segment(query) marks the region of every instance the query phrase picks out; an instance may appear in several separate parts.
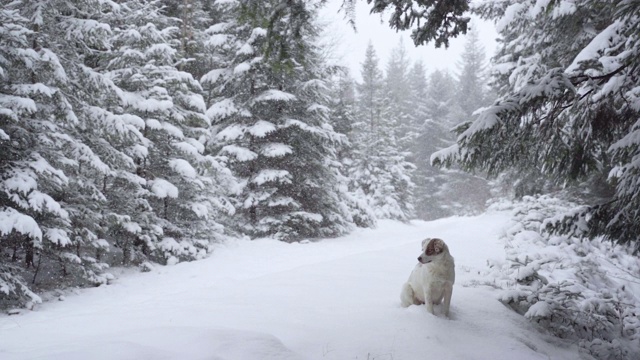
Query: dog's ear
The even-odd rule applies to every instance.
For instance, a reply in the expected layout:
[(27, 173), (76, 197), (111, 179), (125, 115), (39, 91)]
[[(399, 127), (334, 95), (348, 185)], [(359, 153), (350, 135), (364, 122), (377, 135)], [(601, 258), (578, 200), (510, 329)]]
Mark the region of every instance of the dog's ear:
[(445, 246), (444, 241), (440, 239), (435, 238), (433, 239), (428, 239), (426, 240), (430, 240), (426, 248), (426, 254), (429, 256), (437, 255), (443, 252)]
[(439, 239), (434, 239), (434, 249), (436, 254), (439, 254), (443, 252), (444, 248), (445, 245), (443, 240)]

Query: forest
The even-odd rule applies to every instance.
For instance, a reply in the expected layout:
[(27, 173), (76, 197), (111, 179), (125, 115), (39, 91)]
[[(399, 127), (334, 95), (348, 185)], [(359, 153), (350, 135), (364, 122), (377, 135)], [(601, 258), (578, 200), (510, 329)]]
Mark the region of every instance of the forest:
[[(208, 257), (214, 245), (229, 238), (272, 238), (287, 242), (335, 238), (389, 219), (404, 222), (482, 213), (496, 199), (526, 199), (521, 208), (533, 207), (530, 196), (543, 196), (541, 203), (563, 211), (537, 219), (536, 229), (552, 238), (562, 236), (621, 246), (635, 256), (640, 249), (640, 3), (631, 0), (589, 1), (550, 0), (522, 1), (366, 0), (374, 14), (379, 12), (393, 29), (411, 31), (414, 44), (398, 43), (389, 59), (379, 59), (373, 42), (362, 57), (359, 81), (344, 67), (330, 63), (321, 41), (324, 29), (315, 18), (327, 0), (2, 0), (0, 11), (0, 308), (27, 307), (40, 302), (42, 292), (75, 287), (100, 286), (114, 280), (109, 267), (136, 267), (142, 270)], [(455, 73), (430, 68), (427, 62), (409, 60), (404, 46), (431, 44), (447, 47), (450, 39), (466, 34), (466, 46)], [(470, 22), (470, 13), (494, 23), (500, 35), (498, 53), (489, 60)], [(550, 289), (545, 284), (504, 301), (527, 303), (569, 296), (566, 288)], [(621, 323), (633, 318), (634, 304), (596, 310), (603, 324), (615, 313)], [(345, 23), (352, 19), (356, 0), (341, 1)], [(520, 282), (543, 282), (531, 265)], [(585, 325), (575, 317), (573, 325), (553, 323), (558, 333)], [(628, 326), (622, 335), (636, 340), (639, 326)], [(576, 205), (565, 208), (544, 195)]]
[(423, 62), (410, 63), (404, 44), (399, 43), (391, 58), (381, 63), (372, 44), (362, 56), (361, 82), (354, 81), (347, 68), (328, 64), (319, 40), (323, 30), (311, 19), (322, 3), (296, 2), (281, 8), (279, 2), (134, 1), (30, 2), (5, 3), (2, 13), (2, 172), (1, 253), (3, 306), (37, 299), (36, 291), (69, 286), (106, 284), (110, 279), (109, 266), (146, 266), (151, 263), (169, 264), (206, 257), (211, 244), (229, 236), (274, 237), (287, 242), (344, 235), (356, 227), (374, 227), (377, 219), (429, 219), (481, 211), (490, 195), (486, 180), (454, 170), (439, 170), (428, 163), (432, 152), (454, 143), (455, 135), (448, 130), (488, 101), (485, 54), (475, 35), (469, 38), (459, 78), (439, 69), (429, 74)]

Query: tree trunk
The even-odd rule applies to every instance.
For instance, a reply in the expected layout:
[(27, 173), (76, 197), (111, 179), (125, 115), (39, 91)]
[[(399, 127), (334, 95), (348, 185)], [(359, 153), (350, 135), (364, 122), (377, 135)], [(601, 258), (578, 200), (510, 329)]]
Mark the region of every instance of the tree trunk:
[(34, 247), (32, 241), (30, 241), (26, 243), (25, 250), (25, 264), (27, 268), (34, 266)]

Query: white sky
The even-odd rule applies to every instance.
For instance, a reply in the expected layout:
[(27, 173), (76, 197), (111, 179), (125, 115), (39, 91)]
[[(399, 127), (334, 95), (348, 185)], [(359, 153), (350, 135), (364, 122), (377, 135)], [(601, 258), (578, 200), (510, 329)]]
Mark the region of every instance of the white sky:
[[(451, 40), (449, 49), (436, 49), (433, 44), (424, 45), (416, 48), (410, 37), (410, 31), (398, 32), (388, 27), (388, 14), (382, 17), (378, 14), (369, 14), (371, 5), (363, 0), (356, 1), (356, 23), (357, 33), (350, 27), (342, 12), (338, 13), (342, 0), (330, 0), (328, 4), (320, 14), (322, 24), (327, 22), (327, 33), (335, 47), (334, 52), (337, 62), (349, 67), (354, 78), (359, 80), (361, 64), (364, 60), (365, 50), (370, 40), (372, 41), (380, 62), (380, 68), (384, 70), (392, 49), (396, 48), (401, 38), (412, 60), (422, 59), (428, 72), (438, 69), (449, 69), (454, 75), (457, 71), (457, 62), (464, 48), (465, 40), (464, 36)], [(497, 33), (492, 23), (484, 22), (478, 19), (473, 19), (472, 24), (476, 26), (488, 60), (495, 53)]]

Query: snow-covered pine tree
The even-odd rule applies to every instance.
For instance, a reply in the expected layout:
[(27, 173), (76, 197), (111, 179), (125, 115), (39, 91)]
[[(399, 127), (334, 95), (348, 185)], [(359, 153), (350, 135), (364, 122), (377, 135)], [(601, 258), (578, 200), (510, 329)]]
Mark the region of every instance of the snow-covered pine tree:
[[(40, 153), (38, 137), (46, 131), (38, 114), (36, 101), (31, 98), (40, 91), (51, 90), (44, 85), (33, 82), (34, 71), (42, 65), (40, 55), (31, 46), (30, 37), (32, 33), (28, 28), (28, 19), (20, 15), (18, 7), (3, 6), (0, 10), (0, 55), (0, 307), (21, 305), (29, 301), (39, 302), (40, 298), (31, 290), (29, 285), (22, 276), (22, 266), (18, 266), (18, 259), (27, 266), (33, 266), (33, 254), (36, 248), (40, 248), (43, 240), (43, 227), (47, 225), (57, 226), (55, 219), (67, 220), (61, 206), (46, 191), (66, 185), (67, 179), (60, 170), (50, 165)], [(52, 207), (31, 205), (29, 199), (42, 199), (41, 205), (52, 205)], [(46, 222), (38, 218), (38, 212), (49, 215), (50, 221)], [(46, 98), (51, 91), (45, 91), (42, 96)]]
[(408, 75), (408, 71), (410, 67), (408, 55), (402, 39), (392, 51), (387, 63), (386, 68), (384, 81), (385, 107), (383, 111), (383, 117), (387, 118), (390, 122), (394, 124), (394, 129), (398, 143), (399, 149), (404, 152), (408, 151), (417, 134), (415, 130), (417, 124), (412, 123), (413, 117), (409, 116), (412, 107), (410, 103), (410, 92), (406, 91), (410, 84), (410, 80)]
[(113, 192), (110, 200), (135, 211), (127, 216), (115, 219), (113, 225), (118, 234), (118, 246), (123, 250), (123, 262), (141, 262), (147, 259), (169, 263), (181, 260), (202, 258), (207, 252), (211, 241), (221, 231), (214, 219), (216, 207), (226, 207), (224, 196), (215, 193), (219, 188), (206, 168), (224, 171), (224, 167), (215, 158), (204, 155), (204, 144), (207, 140), (209, 121), (204, 114), (205, 106), (200, 85), (189, 73), (177, 69), (177, 54), (181, 44), (176, 19), (165, 16), (157, 2), (132, 0), (126, 3), (131, 12), (117, 31), (112, 58), (106, 66), (109, 76), (123, 91), (124, 106), (121, 111), (141, 130), (143, 138), (128, 150), (135, 165), (135, 175), (113, 180), (112, 186), (124, 183), (131, 192), (127, 198)]
[(180, 20), (176, 25), (179, 29), (179, 35), (176, 35), (179, 40), (178, 52), (176, 66), (179, 70), (188, 72), (198, 79), (207, 72), (207, 64), (202, 62), (205, 61), (212, 55), (205, 52), (204, 42), (206, 38), (205, 30), (214, 23), (215, 19), (218, 15), (213, 6), (214, 1), (188, 0), (162, 0), (158, 3), (163, 7), (163, 14)]
[(348, 69), (344, 68), (337, 72), (334, 77), (331, 84), (333, 97), (331, 103), (332, 111), (331, 124), (336, 132), (349, 136), (353, 130), (353, 125), (355, 114), (356, 97), (355, 86), (355, 82)]
[[(465, 14), (469, 9), (470, 0), (418, 0), (414, 1), (400, 0), (367, 0), (368, 3), (373, 3), (371, 12), (383, 14), (390, 8), (389, 15), (389, 26), (397, 31), (412, 29), (411, 37), (416, 45), (423, 45), (433, 41), (436, 47), (448, 47), (450, 38), (466, 33), (470, 18)], [(343, 8), (352, 21), (355, 17), (354, 6), (356, 0), (343, 0)]]
[[(337, 149), (338, 159), (342, 165), (342, 173), (346, 182), (350, 183), (348, 176), (354, 163), (353, 127), (355, 122), (356, 102), (355, 82), (349, 73), (348, 69), (343, 68), (333, 77), (330, 106), (331, 111), (330, 116), (331, 125), (337, 132), (346, 136), (350, 140), (339, 145)], [(368, 205), (366, 199), (357, 194), (362, 194), (362, 190), (349, 187), (345, 195), (344, 200), (351, 210), (353, 220), (356, 225), (360, 227), (370, 227), (375, 226), (376, 222), (375, 215), (372, 208)]]
[(384, 77), (378, 65), (378, 59), (372, 44), (368, 44), (361, 70), (362, 82), (357, 85), (357, 120), (354, 125), (354, 153), (353, 166), (349, 177), (353, 183), (352, 188), (362, 190), (362, 195), (374, 210), (378, 218), (385, 218), (407, 220), (413, 216), (412, 194), (413, 184), (410, 178), (410, 173), (415, 167), (406, 160), (406, 154), (399, 150), (396, 136), (394, 118), (385, 113), (387, 101), (384, 95)]
[(532, 168), (558, 185), (567, 186), (575, 185), (584, 192), (595, 179), (608, 178), (615, 191), (590, 191), (600, 199), (590, 199), (584, 209), (551, 226), (558, 231), (592, 237), (602, 236), (623, 243), (632, 243), (640, 250), (640, 212), (640, 184), (637, 180), (640, 169), (636, 160), (640, 151), (638, 114), (640, 106), (638, 81), (640, 44), (637, 39), (640, 3), (622, 0), (609, 2), (606, 7), (594, 1), (574, 2), (545, 2), (489, 1), (478, 9), (481, 14), (496, 21), (504, 42), (496, 60), (498, 68), (503, 74), (500, 98), (474, 121), (467, 124), (454, 147), (440, 154), (436, 160), (444, 162), (459, 161), (466, 169), (481, 169), (495, 175), (509, 169), (525, 172)]
[[(441, 210), (442, 204), (436, 202), (435, 194), (440, 183), (437, 179), (438, 169), (432, 167), (428, 160), (431, 153), (437, 149), (448, 144), (447, 140), (449, 136), (444, 125), (436, 122), (430, 109), (431, 92), (423, 63), (418, 61), (411, 68), (409, 72), (409, 82), (411, 110), (409, 114), (412, 124), (416, 124), (412, 130), (415, 134), (409, 150), (410, 154), (409, 160), (417, 167), (412, 174), (412, 179), (415, 185), (414, 196), (414, 204), (417, 217), (423, 219), (435, 219), (448, 212)], [(434, 81), (432, 75), (431, 79), (435, 94), (439, 91), (438, 83)], [(440, 71), (435, 75), (439, 80)]]
[[(490, 97), (487, 84), (485, 53), (479, 41), (477, 29), (471, 28), (466, 37), (465, 47), (458, 64), (459, 72), (456, 83), (454, 96), (451, 100), (447, 110), (449, 112), (448, 119), (449, 131), (455, 133), (457, 125), (473, 117), (474, 112), (487, 104)], [(442, 204), (455, 214), (471, 214), (480, 212), (485, 209), (486, 202), (491, 196), (489, 185), (484, 177), (460, 171), (457, 167), (452, 169), (442, 169), (440, 176), (442, 180), (442, 185), (439, 189), (437, 196)], [(448, 139), (455, 140), (455, 134), (449, 134)], [(436, 97), (441, 94), (432, 94)]]
[[(408, 71), (408, 94), (409, 109), (408, 114), (409, 118), (409, 123), (412, 124), (411, 132), (418, 133), (418, 129), (430, 115), (429, 112), (429, 104), (428, 83), (429, 81), (426, 74), (427, 69), (422, 61), (418, 60), (412, 65)], [(411, 143), (410, 153), (411, 152), (411, 159), (415, 159), (419, 157), (415, 152), (416, 148), (419, 144), (414, 137)]]
[(240, 181), (237, 197), (241, 219), (239, 226), (240, 230), (253, 236), (272, 236), (285, 240), (296, 240), (307, 237), (323, 237), (341, 234), (352, 228), (349, 211), (341, 201), (340, 195), (345, 189), (340, 183), (336, 146), (347, 140), (344, 136), (337, 134), (329, 124), (326, 92), (328, 88), (314, 42), (317, 30), (312, 20), (318, 4), (314, 2), (296, 1), (289, 2), (244, 0), (216, 4), (223, 15), (222, 20), (207, 31), (210, 36), (206, 43), (218, 55), (215, 61), (216, 66), (200, 80), (208, 89), (210, 106), (207, 113), (214, 123), (217, 131), (216, 140), (211, 145), (229, 158), (229, 166)]
[[(92, 69), (96, 61), (109, 47), (110, 26), (104, 22), (105, 16), (118, 8), (117, 4), (90, 0), (70, 3), (65, 1), (42, 2), (25, 0), (13, 2), (2, 9), (9, 11), (16, 9), (28, 20), (27, 49), (17, 42), (13, 54), (23, 54), (8, 79), (9, 87), (32, 103), (29, 113), (19, 114), (19, 125), (30, 131), (21, 132), (23, 145), (16, 139), (14, 151), (23, 153), (21, 159), (15, 158), (6, 165), (12, 168), (4, 179), (11, 204), (35, 220), (42, 234), (42, 242), (25, 238), (13, 250), (24, 255), (26, 270), (36, 285), (41, 278), (47, 287), (67, 284), (105, 283), (110, 275), (101, 273), (106, 266), (97, 256), (109, 246), (101, 236), (102, 206), (105, 200), (99, 184), (112, 170), (104, 160), (111, 154), (111, 162), (120, 161), (120, 154), (111, 151), (109, 139), (96, 136), (95, 128), (103, 129), (110, 120), (101, 119), (104, 113), (96, 110), (112, 99), (114, 90), (109, 81)], [(15, 189), (15, 179), (29, 186)]]
[(487, 67), (485, 51), (480, 42), (478, 31), (473, 27), (467, 32), (465, 46), (458, 65), (459, 72), (458, 77), (457, 97), (456, 98), (457, 102), (464, 114), (466, 119), (471, 118), (473, 112), (488, 104), (488, 94), (486, 69)]
[(418, 62), (411, 71), (412, 76), (411, 89), (413, 94), (415, 111), (413, 116), (417, 124), (416, 129), (417, 134), (412, 151), (417, 169), (412, 178), (416, 183), (415, 203), (417, 216), (422, 219), (434, 219), (450, 215), (454, 213), (448, 201), (440, 196), (440, 192), (445, 185), (447, 180), (442, 171), (431, 166), (429, 159), (432, 153), (451, 144), (453, 140), (453, 135), (450, 131), (453, 115), (455, 111), (455, 83), (453, 78), (449, 73), (437, 70), (431, 73), (427, 81), (422, 64)]

